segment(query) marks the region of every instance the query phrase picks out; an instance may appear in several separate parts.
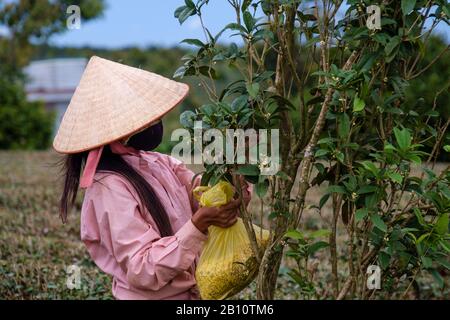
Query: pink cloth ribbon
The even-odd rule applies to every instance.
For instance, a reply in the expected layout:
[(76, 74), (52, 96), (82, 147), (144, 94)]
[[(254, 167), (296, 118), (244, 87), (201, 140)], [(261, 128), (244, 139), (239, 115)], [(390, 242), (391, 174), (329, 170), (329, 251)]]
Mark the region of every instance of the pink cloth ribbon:
[[(79, 183), (80, 188), (87, 188), (91, 186), (93, 182), (95, 173), (103, 151), (104, 146), (103, 146), (90, 150), (87, 158), (85, 167), (84, 168), (83, 173), (80, 179), (80, 185)], [(124, 155), (123, 154), (139, 155), (139, 151), (131, 147), (123, 145), (122, 143), (116, 141), (109, 144), (112, 152), (116, 154)]]

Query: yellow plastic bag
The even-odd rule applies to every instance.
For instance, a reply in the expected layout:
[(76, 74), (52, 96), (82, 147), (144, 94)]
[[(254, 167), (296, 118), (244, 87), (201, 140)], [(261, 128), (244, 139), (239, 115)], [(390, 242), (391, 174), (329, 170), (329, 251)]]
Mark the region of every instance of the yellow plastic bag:
[(202, 186), (196, 187), (193, 191), (194, 197), (198, 200), (200, 205), (206, 207), (216, 207), (227, 204), (233, 197), (234, 189), (230, 183), (226, 181), (221, 181), (212, 187)]
[[(208, 231), (209, 235), (202, 252), (196, 271), (196, 280), (202, 299), (215, 300), (225, 299), (239, 292), (251, 283), (257, 274), (258, 264), (252, 250), (245, 226), (241, 218), (238, 218), (238, 221), (232, 226), (228, 228), (222, 228), (215, 226), (209, 226)], [(219, 206), (225, 204), (231, 200), (233, 195), (233, 187), (227, 182), (221, 181), (212, 188), (206, 187), (197, 187), (194, 191), (194, 195), (202, 206)], [(269, 232), (253, 224), (259, 245), (265, 247), (269, 238)]]

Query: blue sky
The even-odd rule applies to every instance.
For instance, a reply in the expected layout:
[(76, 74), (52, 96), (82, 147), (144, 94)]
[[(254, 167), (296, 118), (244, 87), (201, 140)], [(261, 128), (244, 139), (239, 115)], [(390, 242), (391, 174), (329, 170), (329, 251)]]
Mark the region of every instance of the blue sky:
[[(83, 24), (79, 30), (70, 30), (65, 33), (53, 37), (50, 42), (57, 45), (78, 46), (88, 45), (99, 47), (117, 48), (127, 46), (136, 46), (145, 47), (150, 45), (169, 46), (177, 45), (182, 40), (186, 38), (204, 38), (198, 17), (190, 17), (181, 27), (173, 15), (176, 8), (184, 4), (184, 0), (106, 0), (107, 6), (102, 18)], [(225, 25), (234, 20), (234, 11), (226, 0), (210, 0), (210, 4), (204, 7), (203, 20), (213, 35), (219, 32)], [(438, 29), (439, 33), (447, 34), (449, 40), (449, 27), (442, 23)], [(239, 42), (239, 38), (228, 40), (227, 33), (223, 35), (222, 40)]]
[[(173, 14), (176, 8), (184, 4), (184, 0), (107, 0), (107, 7), (102, 18), (83, 24), (79, 30), (70, 30), (63, 34), (53, 37), (51, 42), (55, 44), (74, 46), (88, 45), (105, 47), (140, 46), (157, 45), (170, 46), (175, 45), (185, 38), (197, 38), (204, 39), (199, 20), (191, 16), (181, 27)], [(233, 19), (234, 12), (226, 0), (211, 0), (209, 5), (204, 8), (204, 22), (214, 35)]]

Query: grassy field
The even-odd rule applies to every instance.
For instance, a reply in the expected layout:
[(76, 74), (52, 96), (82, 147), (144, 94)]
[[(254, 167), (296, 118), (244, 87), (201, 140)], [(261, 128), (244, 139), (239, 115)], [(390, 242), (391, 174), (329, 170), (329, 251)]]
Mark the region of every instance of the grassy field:
[[(62, 224), (58, 216), (57, 204), (61, 185), (58, 179), (59, 173), (55, 165), (59, 157), (53, 152), (0, 152), (0, 299), (111, 299), (111, 279), (94, 265), (79, 238), (79, 224), (80, 196), (76, 209), (70, 216), (67, 224)], [(286, 275), (290, 261), (285, 261), (280, 271), (280, 278), (276, 298), (285, 299), (299, 299), (299, 288)], [(306, 211), (301, 228), (314, 230), (326, 227), (328, 219), (326, 215), (330, 208), (326, 208), (320, 216), (315, 208)], [(318, 255), (312, 263), (317, 269), (317, 276), (325, 286), (329, 282), (330, 268), (327, 262), (327, 251)], [(81, 285), (79, 289), (68, 289), (66, 282), (68, 277), (67, 268), (72, 265), (79, 266), (81, 271)], [(233, 298), (242, 299), (255, 298), (254, 283)], [(318, 192), (311, 191), (307, 200), (307, 204), (318, 204)], [(428, 285), (427, 297), (442, 297), (442, 292), (436, 296), (432, 285)], [(257, 210), (261, 204), (252, 199), (251, 208)], [(339, 236), (337, 241), (344, 242)]]

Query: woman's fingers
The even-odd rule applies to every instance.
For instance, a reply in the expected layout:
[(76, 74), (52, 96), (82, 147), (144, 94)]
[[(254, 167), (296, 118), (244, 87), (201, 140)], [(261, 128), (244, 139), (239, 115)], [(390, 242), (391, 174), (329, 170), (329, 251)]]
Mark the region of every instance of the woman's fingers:
[(223, 228), (227, 228), (232, 226), (233, 225), (237, 222), (237, 217), (233, 217), (230, 219), (219, 221), (216, 223), (215, 224), (215, 225)]
[(230, 226), (234, 224), (237, 220), (237, 210), (232, 211), (228, 210), (219, 210), (218, 214), (214, 217), (214, 221), (213, 224), (217, 226), (225, 228)]
[(219, 215), (218, 216), (219, 220), (226, 221), (233, 218), (237, 216), (237, 210), (227, 210), (225, 211), (221, 211)]
[(228, 203), (227, 204), (220, 207), (221, 210), (230, 211), (232, 211), (238, 209), (241, 203), (241, 200), (239, 199), (236, 199), (232, 200)]
[(237, 221), (237, 216), (232, 217), (228, 222), (227, 222), (229, 226), (230, 226), (234, 225)]
[(228, 203), (216, 209), (217, 210), (213, 215), (211, 211), (211, 218), (213, 219), (212, 224), (219, 227), (227, 228), (235, 224), (238, 218), (238, 214), (241, 203), (241, 199), (234, 199)]

